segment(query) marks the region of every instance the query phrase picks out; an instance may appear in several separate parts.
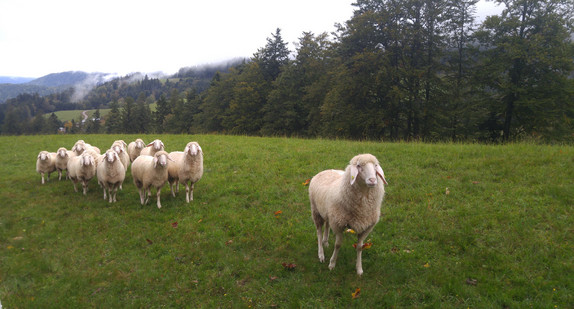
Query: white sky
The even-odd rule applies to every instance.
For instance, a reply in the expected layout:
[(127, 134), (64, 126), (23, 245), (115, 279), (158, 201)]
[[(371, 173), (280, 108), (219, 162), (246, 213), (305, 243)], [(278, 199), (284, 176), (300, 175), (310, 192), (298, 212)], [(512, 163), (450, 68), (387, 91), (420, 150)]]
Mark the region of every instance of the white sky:
[[(250, 57), (260, 48), (265, 46), (267, 38), (279, 27), (284, 41), (288, 43), (291, 51), (296, 49), (292, 43), (297, 41), (304, 31), (311, 31), (316, 34), (335, 31), (334, 23), (343, 23), (351, 18), (354, 8), (351, 4), (356, 0), (153, 0), (0, 0), (0, 76), (39, 77), (52, 73), (68, 71), (78, 71), (126, 74), (133, 72), (151, 73), (161, 71), (170, 75), (185, 67), (218, 62), (238, 57)], [(497, 14), (501, 10), (492, 3), (481, 0), (478, 7), (478, 16)]]

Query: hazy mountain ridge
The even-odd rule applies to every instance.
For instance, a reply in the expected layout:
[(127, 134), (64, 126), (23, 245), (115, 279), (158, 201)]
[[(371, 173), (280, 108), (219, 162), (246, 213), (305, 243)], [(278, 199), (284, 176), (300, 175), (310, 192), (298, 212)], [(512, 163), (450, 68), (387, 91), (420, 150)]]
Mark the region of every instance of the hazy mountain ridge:
[[(67, 71), (69, 72), (54, 73), (35, 79), (20, 77), (0, 77), (0, 103), (4, 103), (6, 100), (17, 97), (19, 94), (28, 93), (37, 93), (42, 96), (53, 94), (86, 82), (87, 81), (94, 84), (105, 82), (109, 74), (105, 73), (88, 73), (80, 71)], [(23, 81), (27, 79), (27, 82), (15, 83), (18, 81)]]

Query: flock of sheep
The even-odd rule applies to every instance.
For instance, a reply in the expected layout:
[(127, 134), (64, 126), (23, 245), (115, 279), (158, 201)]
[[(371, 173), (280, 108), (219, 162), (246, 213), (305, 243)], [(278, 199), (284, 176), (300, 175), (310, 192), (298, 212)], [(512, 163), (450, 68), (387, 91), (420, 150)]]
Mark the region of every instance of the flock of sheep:
[(160, 195), (162, 187), (168, 182), (173, 196), (179, 191), (179, 182), (186, 186), (186, 202), (193, 200), (193, 194), (194, 184), (200, 180), (203, 174), (203, 152), (198, 142), (189, 142), (183, 151), (166, 152), (162, 141), (157, 139), (146, 145), (140, 138), (128, 144), (122, 140), (115, 140), (111, 146), (103, 155), (99, 148), (91, 145), (82, 140), (78, 140), (70, 150), (62, 147), (55, 152), (41, 151), (38, 155), (36, 163), (36, 171), (41, 174), (43, 185), (49, 178), (51, 173), (57, 171), (59, 180), (61, 180), (63, 171), (67, 171), (66, 178), (71, 180), (76, 192), (78, 183), (82, 184), (83, 192), (86, 196), (90, 180), (95, 177), (103, 190), (103, 197), (111, 203), (117, 201), (116, 196), (118, 189), (121, 189), (131, 162), (131, 170), (133, 181), (139, 192), (141, 205), (146, 204), (151, 196), (151, 187), (156, 188), (157, 206), (161, 209)]
[[(83, 194), (86, 195), (88, 182), (95, 176), (104, 191), (104, 200), (109, 196), (109, 202), (116, 202), (116, 191), (121, 188), (131, 161), (131, 171), (134, 183), (139, 191), (141, 205), (146, 204), (151, 196), (151, 186), (157, 189), (157, 206), (161, 209), (160, 196), (161, 189), (168, 181), (173, 197), (179, 189), (179, 182), (184, 183), (186, 188), (186, 202), (193, 200), (193, 185), (201, 179), (203, 172), (203, 151), (197, 142), (188, 143), (183, 152), (165, 152), (163, 141), (155, 140), (147, 146), (140, 138), (127, 145), (123, 140), (118, 140), (102, 155), (98, 148), (79, 140), (70, 151), (60, 147), (56, 153), (41, 151), (38, 156), (36, 169), (42, 176), (42, 185), (46, 174), (49, 180), (50, 173), (56, 171), (60, 180), (63, 170), (67, 170), (67, 177), (71, 179), (77, 192), (76, 183), (81, 182), (83, 187)], [(309, 194), (312, 218), (316, 227), (319, 261), (324, 262), (324, 247), (328, 246), (329, 231), (333, 230), (335, 237), (335, 247), (329, 265), (331, 271), (335, 266), (338, 253), (342, 243), (343, 233), (348, 229), (354, 230), (358, 239), (356, 246), (356, 273), (362, 275), (362, 253), (364, 241), (379, 221), (383, 199), (387, 182), (379, 162), (376, 157), (370, 154), (361, 154), (352, 158), (345, 170), (325, 170), (314, 176), (309, 183)]]

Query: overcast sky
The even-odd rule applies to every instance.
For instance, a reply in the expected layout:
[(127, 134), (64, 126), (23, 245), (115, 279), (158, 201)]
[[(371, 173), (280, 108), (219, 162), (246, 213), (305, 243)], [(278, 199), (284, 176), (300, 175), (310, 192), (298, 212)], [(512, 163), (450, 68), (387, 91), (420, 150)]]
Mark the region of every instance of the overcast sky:
[[(39, 77), (52, 73), (68, 71), (78, 71), (126, 74), (133, 72), (151, 73), (161, 71), (168, 74), (176, 73), (180, 68), (218, 62), (238, 57), (250, 57), (260, 48), (265, 46), (267, 38), (280, 27), (283, 40), (289, 44), (289, 50), (295, 50), (294, 44), (305, 30), (316, 34), (335, 31), (334, 23), (343, 23), (352, 17), (354, 0), (201, 0), (96, 0), (0, 0), (0, 76)], [(481, 0), (478, 7), (478, 14), (482, 16), (496, 14), (501, 10), (492, 3)]]

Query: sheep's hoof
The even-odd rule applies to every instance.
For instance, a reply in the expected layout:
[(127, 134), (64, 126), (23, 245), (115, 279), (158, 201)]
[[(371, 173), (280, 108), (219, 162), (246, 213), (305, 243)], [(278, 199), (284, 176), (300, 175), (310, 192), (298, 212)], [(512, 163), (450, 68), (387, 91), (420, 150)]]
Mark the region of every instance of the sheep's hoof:
[(325, 259), (324, 256), (319, 255), (319, 259), (320, 263), (324, 263)]
[(363, 274), (363, 270), (362, 269), (358, 269), (357, 271), (357, 275), (361, 276)]
[(335, 263), (332, 263), (332, 261), (329, 265), (329, 270), (333, 270), (335, 267)]

